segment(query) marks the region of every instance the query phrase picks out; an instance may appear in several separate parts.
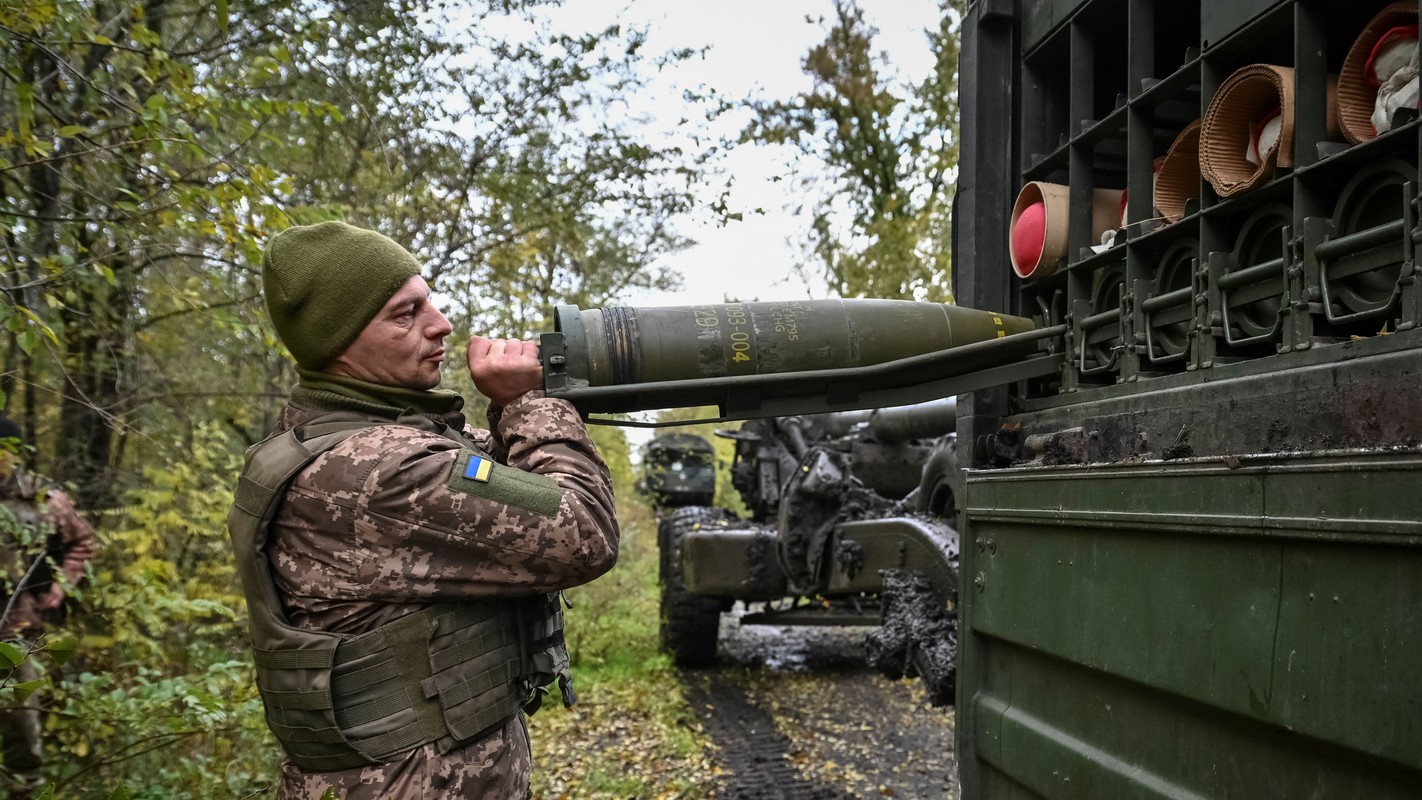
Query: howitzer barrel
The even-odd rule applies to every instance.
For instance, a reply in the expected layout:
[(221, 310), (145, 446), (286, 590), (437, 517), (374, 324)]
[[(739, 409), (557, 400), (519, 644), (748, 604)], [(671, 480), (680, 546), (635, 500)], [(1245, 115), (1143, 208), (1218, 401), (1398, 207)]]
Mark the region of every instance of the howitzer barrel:
[(831, 413), (825, 419), (826, 429), (831, 436), (842, 437), (849, 434), (862, 424), (863, 430), (879, 443), (894, 444), (919, 439), (934, 438), (954, 431), (956, 423), (956, 397), (948, 397), (916, 404), (888, 408)]
[(830, 413), (825, 419), (827, 433), (834, 437), (843, 437), (849, 435), (858, 425), (868, 422), (875, 411), (871, 409)]
[(892, 444), (919, 439), (934, 438), (954, 431), (956, 423), (956, 397), (951, 397), (909, 406), (879, 409), (872, 413), (867, 427), (877, 441), (887, 444)]
[[(545, 385), (550, 395), (571, 399), (584, 413), (629, 411), (692, 405), (719, 405), (726, 416), (775, 416), (804, 411), (828, 411), (868, 407), (882, 404), (883, 390), (920, 384), (962, 372), (1019, 360), (1037, 350), (1033, 324), (1029, 319), (942, 304), (892, 300), (861, 299), (777, 302), (756, 302), (674, 307), (581, 309), (560, 305), (555, 312), (555, 333), (544, 335)], [(826, 400), (807, 404), (798, 399), (817, 392)], [(970, 347), (1002, 341), (1002, 346), (979, 352)], [(961, 357), (950, 351), (969, 346)], [(899, 404), (925, 398), (909, 396)]]

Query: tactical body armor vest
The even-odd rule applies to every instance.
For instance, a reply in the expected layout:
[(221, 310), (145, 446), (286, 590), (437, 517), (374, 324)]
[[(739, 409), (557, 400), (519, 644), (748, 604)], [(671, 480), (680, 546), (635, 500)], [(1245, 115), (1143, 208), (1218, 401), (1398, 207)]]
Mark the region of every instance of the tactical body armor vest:
[(266, 707), (267, 723), (293, 763), (307, 772), (329, 772), (394, 760), (415, 748), (434, 742), (445, 753), (495, 730), (521, 709), (529, 713), (536, 711), (546, 687), (558, 680), (565, 706), (574, 703), (559, 594), (432, 606), (356, 636), (296, 628), (286, 620), (266, 554), (270, 524), (291, 480), (314, 459), (362, 429), (381, 423), (358, 415), (334, 413), (276, 435), (250, 448), (228, 520), (247, 603), (258, 687)]

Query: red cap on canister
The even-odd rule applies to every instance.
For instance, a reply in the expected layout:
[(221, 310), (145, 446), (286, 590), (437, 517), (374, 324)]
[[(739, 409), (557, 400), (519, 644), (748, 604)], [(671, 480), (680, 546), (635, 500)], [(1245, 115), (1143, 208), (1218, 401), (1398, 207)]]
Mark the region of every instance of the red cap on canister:
[(1030, 276), (1041, 259), (1046, 237), (1046, 213), (1044, 201), (1039, 200), (1022, 211), (1012, 228), (1011, 235), (1012, 254), (1017, 273), (1024, 277)]
[(1381, 86), (1375, 72), (1375, 63), (1384, 50), (1394, 45), (1408, 45), (1415, 46), (1419, 38), (1419, 25), (1407, 25), (1392, 28), (1383, 33), (1371, 50), (1363, 69), (1364, 79), (1370, 86)]

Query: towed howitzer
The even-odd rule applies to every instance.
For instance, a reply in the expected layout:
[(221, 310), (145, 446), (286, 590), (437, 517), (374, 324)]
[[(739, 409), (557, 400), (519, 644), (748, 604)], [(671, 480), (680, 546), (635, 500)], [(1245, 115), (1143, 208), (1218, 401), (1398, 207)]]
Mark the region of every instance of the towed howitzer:
[[(956, 398), (948, 398), (895, 408), (752, 420), (735, 431), (718, 431), (718, 435), (736, 441), (731, 481), (755, 521), (763, 522), (773, 518), (782, 498), (781, 490), (813, 447), (832, 447), (846, 454), (850, 471), (861, 484), (888, 499), (903, 500), (923, 484), (922, 474), (931, 454), (931, 443), (954, 432), (956, 420)], [(942, 517), (952, 510), (941, 502), (936, 507), (924, 507)]]
[[(765, 606), (740, 618), (740, 624), (876, 626), (864, 641), (867, 662), (896, 678), (908, 673), (924, 678), (934, 703), (950, 703), (954, 685), (954, 617), (958, 548), (951, 489), (959, 480), (953, 454), (955, 403), (951, 398), (908, 407), (875, 411), (751, 419), (737, 430), (716, 432), (736, 442), (731, 481), (750, 513), (744, 520), (724, 508), (682, 506), (663, 517), (657, 535), (662, 556), (662, 644), (682, 666), (704, 666), (715, 660), (720, 614), (737, 601)], [(657, 467), (643, 464), (650, 477)]]
[[(762, 611), (741, 616), (741, 624), (876, 625), (865, 641), (866, 661), (897, 679), (906, 672), (923, 678), (935, 703), (951, 702), (954, 684), (954, 637), (958, 547), (950, 498), (923, 489), (959, 480), (952, 452), (955, 404), (950, 398), (893, 410), (753, 419), (736, 431), (720, 432), (737, 442), (731, 480), (750, 510), (750, 519), (740, 520), (715, 509), (684, 509), (671, 519), (665, 539), (676, 555), (663, 595), (683, 602), (664, 604), (666, 646), (681, 663), (707, 663), (714, 657), (716, 616), (731, 600), (767, 603)], [(944, 505), (935, 513), (923, 499), (937, 496)], [(813, 602), (784, 604), (784, 597), (813, 598)]]

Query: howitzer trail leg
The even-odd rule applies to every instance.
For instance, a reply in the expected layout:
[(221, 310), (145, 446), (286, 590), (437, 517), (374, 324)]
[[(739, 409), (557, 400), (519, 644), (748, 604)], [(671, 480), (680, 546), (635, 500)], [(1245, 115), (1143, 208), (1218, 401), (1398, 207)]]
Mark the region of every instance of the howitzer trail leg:
[(925, 682), (932, 705), (941, 706), (953, 703), (956, 679), (955, 663), (957, 618), (945, 610), (945, 602), (922, 573), (887, 569), (884, 573), (884, 584), (881, 626), (868, 635), (865, 646), (866, 660), (871, 667), (894, 679), (906, 676), (918, 676)]

